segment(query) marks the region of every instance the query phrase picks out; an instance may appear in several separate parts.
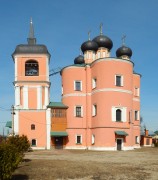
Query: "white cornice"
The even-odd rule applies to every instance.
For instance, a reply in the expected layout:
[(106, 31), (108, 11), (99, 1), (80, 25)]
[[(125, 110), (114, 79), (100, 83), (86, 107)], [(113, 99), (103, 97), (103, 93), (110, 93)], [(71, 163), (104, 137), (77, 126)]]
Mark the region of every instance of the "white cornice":
[(121, 89), (111, 88), (102, 88), (104, 89), (99, 89), (92, 91), (94, 92), (88, 93), (81, 93), (83, 92), (79, 93), (71, 93), (63, 95), (63, 98), (68, 97), (77, 97), (75, 96), (79, 97), (90, 96), (97, 93), (102, 92), (119, 92), (123, 93), (132, 94), (132, 91), (128, 90)]

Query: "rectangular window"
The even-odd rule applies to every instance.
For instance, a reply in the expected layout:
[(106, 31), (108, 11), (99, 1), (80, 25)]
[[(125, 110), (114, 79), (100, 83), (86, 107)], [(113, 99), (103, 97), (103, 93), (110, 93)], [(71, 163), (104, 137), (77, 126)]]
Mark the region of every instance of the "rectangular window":
[(139, 120), (139, 111), (135, 111), (135, 120)]
[(123, 86), (123, 76), (121, 75), (116, 75), (115, 78), (115, 85), (118, 86)]
[(97, 114), (97, 105), (95, 103), (92, 107), (92, 116), (96, 116)]
[(74, 90), (77, 91), (82, 91), (82, 82), (80, 81), (75, 81), (74, 86)]
[(76, 144), (82, 144), (82, 136), (80, 135), (76, 135)]
[(64, 109), (53, 109), (52, 112), (52, 117), (58, 117), (59, 118), (66, 117), (66, 110)]
[(97, 80), (98, 79), (94, 78), (92, 80), (92, 89), (96, 88), (97, 86)]
[(36, 139), (32, 139), (31, 144), (31, 146), (36, 146)]
[(76, 117), (81, 117), (81, 106), (76, 106), (76, 113), (75, 111)]

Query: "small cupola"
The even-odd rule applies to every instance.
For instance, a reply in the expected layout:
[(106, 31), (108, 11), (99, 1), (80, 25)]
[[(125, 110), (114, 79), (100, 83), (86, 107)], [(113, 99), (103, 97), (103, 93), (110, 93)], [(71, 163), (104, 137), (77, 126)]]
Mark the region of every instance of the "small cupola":
[(89, 39), (87, 40), (89, 41), (84, 42), (81, 46), (81, 49), (84, 55), (84, 59), (86, 64), (92, 63), (92, 61), (94, 61), (96, 57), (96, 52), (98, 49), (98, 44), (95, 42), (91, 40), (90, 39), (90, 32), (88, 32)]
[(77, 56), (74, 60), (74, 64), (84, 64), (85, 63), (84, 58), (82, 55)]
[(93, 41), (97, 43), (99, 48), (103, 48), (101, 47), (106, 48), (110, 51), (112, 49), (113, 45), (113, 44), (112, 40), (108, 37), (104, 35), (103, 36), (102, 28), (103, 24), (101, 24), (100, 27), (100, 35), (94, 38)]
[(81, 46), (81, 51), (82, 49), (83, 54), (87, 51), (95, 51), (95, 53), (98, 49), (98, 44), (95, 42), (91, 40), (90, 39), (90, 30), (88, 33), (89, 39), (88, 37), (88, 41), (84, 42)]
[(97, 43), (98, 45), (97, 58), (102, 58), (109, 57), (110, 55), (109, 53), (113, 46), (113, 44), (112, 40), (108, 37), (104, 35), (103, 34), (102, 30), (103, 24), (101, 24), (100, 27), (100, 35), (94, 38), (93, 41)]
[(132, 54), (132, 50), (128, 47), (125, 45), (125, 40), (126, 36), (124, 35), (122, 38), (122, 47), (118, 48), (116, 52), (116, 55), (118, 58), (127, 59), (129, 60), (131, 58)]

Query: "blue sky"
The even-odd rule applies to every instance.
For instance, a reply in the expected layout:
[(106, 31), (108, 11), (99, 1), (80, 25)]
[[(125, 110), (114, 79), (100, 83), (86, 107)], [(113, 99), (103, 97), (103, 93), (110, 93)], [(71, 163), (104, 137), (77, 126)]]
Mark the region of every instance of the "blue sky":
[[(126, 36), (126, 45), (132, 49), (133, 53), (132, 60), (135, 64), (134, 70), (142, 75), (141, 84), (141, 115), (143, 116), (143, 120), (147, 128), (154, 131), (158, 129), (158, 54), (158, 1), (156, 0), (98, 0), (100, 1), (92, 0), (22, 0), (24, 1), (16, 0), (12, 1), (8, 0), (0, 0), (0, 60), (1, 64), (0, 69), (0, 132), (1, 134), (6, 121), (11, 120), (11, 114), (9, 110), (14, 102), (14, 89), (13, 85), (14, 77), (14, 64), (11, 56), (17, 44), (26, 44), (29, 31), (30, 18), (32, 17), (35, 31), (35, 35), (37, 39), (37, 43), (46, 45), (51, 55), (50, 69), (67, 66), (68, 65), (73, 64), (74, 58), (79, 55), (79, 49), (81, 44), (88, 39), (88, 31), (91, 30), (91, 38), (93, 38), (99, 34), (99, 27), (100, 23), (103, 23), (103, 33), (112, 39), (114, 45), (111, 52), (111, 56), (115, 58), (115, 52), (121, 45), (121, 38), (124, 33)], [(61, 99), (60, 74), (51, 77), (51, 101), (60, 101)], [(5, 133), (7, 131), (5, 127)]]

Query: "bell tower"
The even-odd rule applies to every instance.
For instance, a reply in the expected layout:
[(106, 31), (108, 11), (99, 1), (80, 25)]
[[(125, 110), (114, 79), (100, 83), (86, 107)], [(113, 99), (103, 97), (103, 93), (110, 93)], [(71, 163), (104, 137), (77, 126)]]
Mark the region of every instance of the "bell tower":
[(37, 149), (50, 149), (50, 110), (46, 108), (49, 103), (49, 91), (50, 87), (49, 72), (49, 67), (50, 55), (45, 45), (37, 44), (36, 39), (34, 35), (34, 31), (32, 18), (30, 22), (30, 27), (29, 36), (27, 39), (28, 44), (21, 44), (17, 46), (12, 56), (15, 66), (15, 76), (14, 80), (15, 96), (15, 104), (14, 108), (15, 110), (13, 132), (20, 135), (24, 134), (29, 138), (32, 148)]

